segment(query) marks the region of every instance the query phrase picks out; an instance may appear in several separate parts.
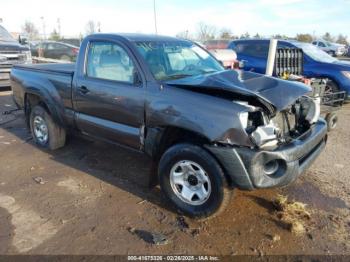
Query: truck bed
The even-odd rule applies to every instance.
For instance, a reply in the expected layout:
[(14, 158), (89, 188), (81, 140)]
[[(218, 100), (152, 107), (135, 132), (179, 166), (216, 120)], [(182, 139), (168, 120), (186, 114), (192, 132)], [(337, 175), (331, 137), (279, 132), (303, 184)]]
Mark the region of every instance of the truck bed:
[(41, 64), (21, 65), (16, 65), (15, 68), (19, 68), (27, 70), (38, 71), (42, 72), (55, 73), (59, 73), (64, 74), (73, 75), (75, 70), (75, 63), (47, 63), (45, 64)]

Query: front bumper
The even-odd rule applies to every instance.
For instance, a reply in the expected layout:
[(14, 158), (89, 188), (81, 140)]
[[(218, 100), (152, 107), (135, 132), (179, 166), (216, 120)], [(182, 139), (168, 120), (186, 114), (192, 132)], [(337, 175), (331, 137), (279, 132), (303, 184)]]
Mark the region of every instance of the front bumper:
[(10, 87), (10, 78), (11, 66), (7, 67), (0, 67), (0, 87)]
[[(207, 146), (207, 149), (214, 154), (224, 169), (231, 186), (246, 190), (252, 190), (258, 188), (268, 188), (281, 186), (285, 186), (293, 181), (307, 169), (324, 149), (327, 141), (327, 123), (323, 120), (319, 120), (310, 130), (300, 137), (287, 145), (281, 146), (277, 149), (272, 151), (268, 151), (239, 147), (229, 147)], [(278, 169), (272, 174), (268, 174), (265, 169), (267, 163), (275, 160), (278, 164)]]

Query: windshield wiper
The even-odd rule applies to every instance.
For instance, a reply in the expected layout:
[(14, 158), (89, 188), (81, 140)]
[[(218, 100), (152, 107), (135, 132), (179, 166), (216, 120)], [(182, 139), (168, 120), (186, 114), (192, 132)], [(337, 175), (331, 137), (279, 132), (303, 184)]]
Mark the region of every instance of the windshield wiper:
[(202, 73), (206, 74), (218, 72), (217, 70), (202, 70), (201, 69)]
[(165, 78), (164, 80), (169, 80), (183, 78), (193, 76), (192, 74), (173, 74), (175, 75), (170, 75)]

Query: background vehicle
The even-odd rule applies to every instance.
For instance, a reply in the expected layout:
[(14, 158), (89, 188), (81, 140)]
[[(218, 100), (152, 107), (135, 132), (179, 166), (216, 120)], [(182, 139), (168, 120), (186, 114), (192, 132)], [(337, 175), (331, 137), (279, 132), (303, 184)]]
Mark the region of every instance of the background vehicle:
[[(88, 37), (83, 41), (76, 64), (47, 64), (15, 67), (11, 73), (14, 99), (19, 107), (23, 108), (35, 142), (42, 147), (54, 149), (64, 146), (66, 134), (72, 128), (86, 135), (112, 143), (120, 144), (147, 154), (153, 159), (154, 169), (158, 171), (159, 183), (165, 195), (181, 212), (194, 217), (207, 217), (223, 209), (229, 198), (233, 188), (249, 190), (287, 185), (305, 171), (323, 150), (326, 143), (327, 125), (319, 116), (318, 106), (314, 100), (305, 96), (310, 90), (306, 85), (282, 80), (244, 71), (225, 70), (208, 52), (192, 42), (169, 37), (134, 34), (115, 35), (111, 34), (96, 34)], [(284, 124), (289, 115), (291, 121), (289, 125)]]
[[(278, 40), (278, 48), (301, 48), (304, 54), (303, 75), (308, 78), (326, 78), (331, 80), (327, 82), (326, 92), (332, 92), (345, 91), (349, 100), (350, 88), (350, 63), (346, 61), (341, 61), (330, 56), (311, 44), (290, 40)], [(243, 70), (252, 71), (263, 74), (265, 73), (266, 69), (267, 58), (270, 40), (266, 39), (241, 40), (233, 40), (229, 45), (230, 48), (236, 51), (238, 60), (243, 62)]]
[(82, 40), (83, 39), (75, 38), (64, 38), (60, 40), (60, 42), (72, 45), (78, 47), (80, 47)]
[(31, 54), (29, 48), (22, 45), (16, 40), (7, 32), (5, 28), (0, 25), (0, 88), (6, 87), (6, 88), (10, 87), (10, 72), (13, 65), (18, 64), (26, 64), (31, 63)]
[(223, 66), (227, 69), (231, 69), (238, 68), (239, 66), (237, 59), (237, 54), (231, 49), (210, 49), (209, 52), (219, 61), (220, 61)]
[(39, 56), (47, 58), (62, 60), (67, 61), (75, 61), (79, 51), (79, 47), (64, 43), (51, 41), (47, 41), (45, 42), (41, 42), (31, 47), (32, 56), (38, 57)]
[(230, 42), (230, 40), (225, 40), (226, 39), (222, 40), (208, 40), (204, 42), (203, 43), (206, 49), (210, 50), (213, 49), (226, 49), (228, 45)]
[(312, 44), (316, 46), (320, 49), (324, 51), (332, 56), (341, 56), (345, 54), (346, 52), (345, 46), (336, 43), (332, 43), (324, 40), (317, 40), (312, 42)]

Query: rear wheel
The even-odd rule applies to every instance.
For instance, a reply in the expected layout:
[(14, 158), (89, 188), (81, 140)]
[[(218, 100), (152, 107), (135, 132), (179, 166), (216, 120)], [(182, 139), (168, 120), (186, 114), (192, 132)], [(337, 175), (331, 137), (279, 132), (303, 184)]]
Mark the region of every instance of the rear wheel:
[(334, 81), (330, 80), (328, 80), (325, 88), (325, 94), (332, 94), (340, 91), (339, 87), (338, 86)]
[(30, 127), (33, 138), (37, 145), (41, 147), (48, 148), (54, 150), (64, 146), (66, 137), (66, 133), (64, 129), (56, 124), (46, 110), (40, 105), (36, 105), (31, 111), (30, 118)]
[(64, 61), (68, 61), (69, 62), (73, 60), (68, 56), (66, 55), (62, 55), (60, 58), (60, 60)]
[(341, 91), (340, 90), (339, 86), (333, 81), (331, 80), (328, 80), (326, 84), (324, 95), (323, 102), (327, 103), (330, 105), (336, 105), (334, 106), (341, 104), (341, 102), (331, 102), (334, 101), (336, 99), (338, 99), (338, 96), (336, 95), (331, 95)]
[(230, 198), (232, 192), (225, 185), (226, 181), (222, 169), (215, 159), (205, 150), (199, 146), (188, 144), (178, 144), (168, 149), (161, 158), (159, 166), (159, 179), (162, 190), (167, 198), (176, 206), (179, 211), (191, 217), (202, 218), (217, 214), (224, 209)]

